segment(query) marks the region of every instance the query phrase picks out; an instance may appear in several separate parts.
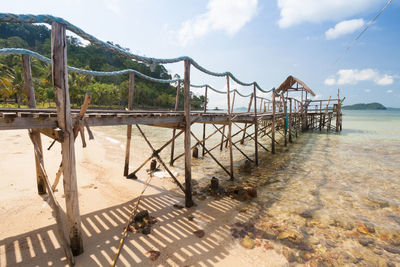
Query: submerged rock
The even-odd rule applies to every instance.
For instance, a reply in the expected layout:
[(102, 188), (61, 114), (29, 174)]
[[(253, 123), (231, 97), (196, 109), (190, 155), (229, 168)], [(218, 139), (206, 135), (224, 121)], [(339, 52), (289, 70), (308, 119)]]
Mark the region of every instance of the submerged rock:
[(369, 244), (374, 244), (374, 240), (370, 238), (368, 238), (360, 237), (358, 240), (361, 245), (366, 246), (371, 245)]

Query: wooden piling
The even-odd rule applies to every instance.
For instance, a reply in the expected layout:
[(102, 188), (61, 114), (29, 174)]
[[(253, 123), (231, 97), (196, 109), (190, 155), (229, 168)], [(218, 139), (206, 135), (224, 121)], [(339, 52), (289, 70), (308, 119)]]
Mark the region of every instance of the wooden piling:
[(258, 125), (257, 110), (257, 106), (256, 99), (257, 101), (256, 90), (256, 85), (254, 82), (253, 87), (254, 107), (254, 137), (255, 159), (255, 163), (257, 167), (258, 165)]
[[(203, 144), (202, 149), (202, 155), (204, 158), (205, 154), (205, 148), (204, 150), (206, 140), (204, 139), (206, 139), (205, 134), (206, 136), (206, 123), (203, 123), (203, 136), (202, 140)], [(204, 111), (203, 109), (204, 115), (207, 111), (207, 98), (208, 90), (208, 86), (206, 86), (205, 89), (204, 106)]]
[[(128, 175), (129, 171), (129, 165), (130, 149), (131, 139), (132, 129), (132, 125), (128, 125), (127, 128), (127, 133), (126, 152), (125, 157), (124, 174), (125, 178)], [(135, 85), (135, 77), (134, 73), (130, 73), (129, 76), (129, 83), (128, 102), (128, 110), (132, 110), (133, 108), (134, 93)]]
[(184, 104), (185, 126), (184, 138), (185, 160), (185, 207), (192, 207), (194, 203), (193, 204), (192, 195), (191, 172), (191, 123), (190, 112), (191, 108), (190, 97), (190, 68), (191, 62), (185, 58), (184, 63)]
[(81, 229), (81, 220), (79, 210), (78, 193), (76, 169), (73, 128), (71, 114), (68, 81), (67, 58), (66, 26), (53, 21), (51, 34), (52, 60), (52, 72), (55, 95), (55, 99), (57, 110), (58, 125), (64, 132), (63, 141), (61, 142), (62, 148), (63, 176), (64, 192), (66, 204), (66, 213), (68, 225), (70, 244), (73, 255), (80, 255), (83, 251), (83, 245)]
[[(233, 160), (232, 141), (232, 132), (231, 111), (230, 94), (230, 90), (229, 75), (226, 75), (227, 85), (227, 101), (228, 129), (228, 134), (227, 138), (229, 143), (229, 149), (230, 169), (230, 179), (232, 180), (234, 179), (233, 168)], [(233, 104), (232, 106), (232, 111), (233, 109)]]
[[(174, 127), (173, 132), (173, 137), (171, 145), (170, 160), (170, 166), (173, 166), (174, 160), (174, 156), (175, 140), (176, 130)], [(179, 80), (177, 86), (176, 91), (175, 108), (174, 110), (177, 111), (179, 106), (179, 102), (180, 88), (180, 82)]]
[(289, 127), (288, 132), (289, 130), (289, 142), (292, 143), (292, 98), (290, 98), (289, 101), (289, 124), (288, 122)]
[[(245, 123), (243, 134), (242, 138), (240, 143), (243, 144), (244, 144), (245, 134), (246, 136), (247, 123)], [(247, 112), (250, 112), (253, 98), (254, 92), (250, 97), (248, 108)]]
[(275, 100), (275, 90), (273, 90), (272, 93), (272, 124), (271, 141), (271, 151), (274, 155), (275, 151), (275, 123), (276, 125), (275, 116), (276, 105)]
[[(36, 173), (37, 187), (39, 196), (40, 195), (46, 194), (45, 178), (40, 166), (40, 162), (44, 162), (44, 159), (42, 158), (38, 158), (39, 155), (43, 158), (43, 153), (41, 138), (39, 130), (32, 129), (31, 135), (34, 141), (37, 145), (39, 150), (40, 150), (40, 154), (34, 153), (35, 159)], [(28, 100), (28, 108), (36, 108), (36, 103), (31, 70), (31, 61), (29, 55), (22, 55), (22, 64), (24, 79), (25, 92), (27, 96)]]

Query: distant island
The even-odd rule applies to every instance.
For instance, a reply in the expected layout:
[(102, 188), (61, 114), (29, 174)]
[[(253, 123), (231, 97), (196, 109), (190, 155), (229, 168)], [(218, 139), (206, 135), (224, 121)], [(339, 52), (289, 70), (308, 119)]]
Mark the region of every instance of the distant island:
[(387, 108), (383, 105), (379, 103), (373, 102), (375, 103), (367, 103), (369, 104), (362, 103), (351, 105), (343, 106), (342, 109), (347, 110), (386, 110)]

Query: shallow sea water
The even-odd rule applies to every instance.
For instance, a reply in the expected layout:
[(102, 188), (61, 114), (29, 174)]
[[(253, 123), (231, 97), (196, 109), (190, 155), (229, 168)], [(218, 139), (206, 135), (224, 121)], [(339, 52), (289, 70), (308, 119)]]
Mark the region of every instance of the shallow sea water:
[[(369, 266), (400, 266), (400, 111), (344, 111), (343, 124), (343, 132), (336, 134), (316, 131), (303, 133), (288, 146), (278, 145), (275, 156), (260, 147), (260, 162), (259, 167), (244, 171), (242, 167), (245, 159), (238, 151), (234, 149), (235, 167), (236, 183), (243, 183), (258, 187), (258, 198), (248, 205), (257, 208), (257, 213), (254, 220), (256, 227), (268, 241), (281, 251), (293, 264), (306, 263), (313, 266), (324, 265), (342, 266), (346, 265)], [(209, 183), (211, 177), (228, 178), (227, 174), (208, 156), (203, 159), (193, 159), (193, 177), (201, 186)], [(172, 130), (153, 127), (143, 127), (146, 134), (156, 148), (168, 141), (172, 134)], [(124, 144), (126, 127), (110, 127), (104, 133), (111, 135)], [(141, 151), (147, 146), (133, 126), (132, 150)], [(227, 150), (221, 151), (217, 148), (211, 153), (227, 167), (229, 160)], [(246, 145), (237, 145), (253, 158), (253, 142), (247, 140)], [(177, 139), (175, 156), (183, 152), (183, 135)], [(207, 141), (207, 147), (211, 148), (220, 141), (220, 133)], [(176, 161), (174, 170), (183, 175), (183, 158)], [(202, 126), (196, 124), (192, 129), (200, 139)], [(169, 155), (169, 148), (160, 154), (168, 163)], [(267, 149), (271, 146), (267, 137), (261, 141)], [(211, 133), (216, 129), (208, 124), (207, 133)], [(143, 157), (151, 153), (149, 149)], [(239, 140), (239, 135), (232, 139)], [(125, 149), (123, 144), (120, 152)], [(199, 146), (200, 156), (202, 150)]]

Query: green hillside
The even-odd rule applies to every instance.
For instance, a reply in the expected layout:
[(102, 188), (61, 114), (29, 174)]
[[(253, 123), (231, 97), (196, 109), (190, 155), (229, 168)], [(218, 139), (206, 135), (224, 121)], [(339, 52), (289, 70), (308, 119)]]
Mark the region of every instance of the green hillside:
[(379, 103), (367, 103), (369, 104), (359, 103), (361, 104), (358, 104), (343, 106), (342, 109), (347, 110), (386, 110), (387, 108), (383, 105)]
[[(171, 76), (162, 65), (157, 65), (153, 73), (147, 65), (114, 54), (104, 49), (93, 45), (83, 46), (77, 38), (68, 37), (67, 53), (68, 57), (68, 65), (81, 68), (99, 71), (113, 71), (125, 69), (134, 69), (152, 77), (171, 80)], [(126, 107), (127, 103), (129, 75), (106, 77), (95, 77), (69, 72), (69, 81), (71, 104), (77, 106), (81, 105), (85, 92), (90, 92), (92, 96), (92, 104), (103, 107)], [(28, 49), (39, 53), (49, 58), (51, 53), (51, 32), (49, 28), (43, 25), (0, 23), (0, 48), (11, 47)], [(9, 55), (0, 57), (0, 103), (6, 103), (15, 102), (15, 105), (23, 105), (27, 102), (23, 91), (23, 79), (21, 55)], [(176, 89), (168, 84), (162, 84), (147, 81), (139, 77), (135, 77), (135, 87), (134, 108), (153, 107), (162, 108), (173, 108), (175, 104)], [(51, 68), (48, 64), (32, 59), (32, 70), (37, 102), (41, 104), (51, 105), (54, 100), (54, 96), (51, 79)], [(204, 97), (192, 95), (192, 109), (202, 109)], [(183, 92), (180, 97), (181, 108), (183, 101)]]

